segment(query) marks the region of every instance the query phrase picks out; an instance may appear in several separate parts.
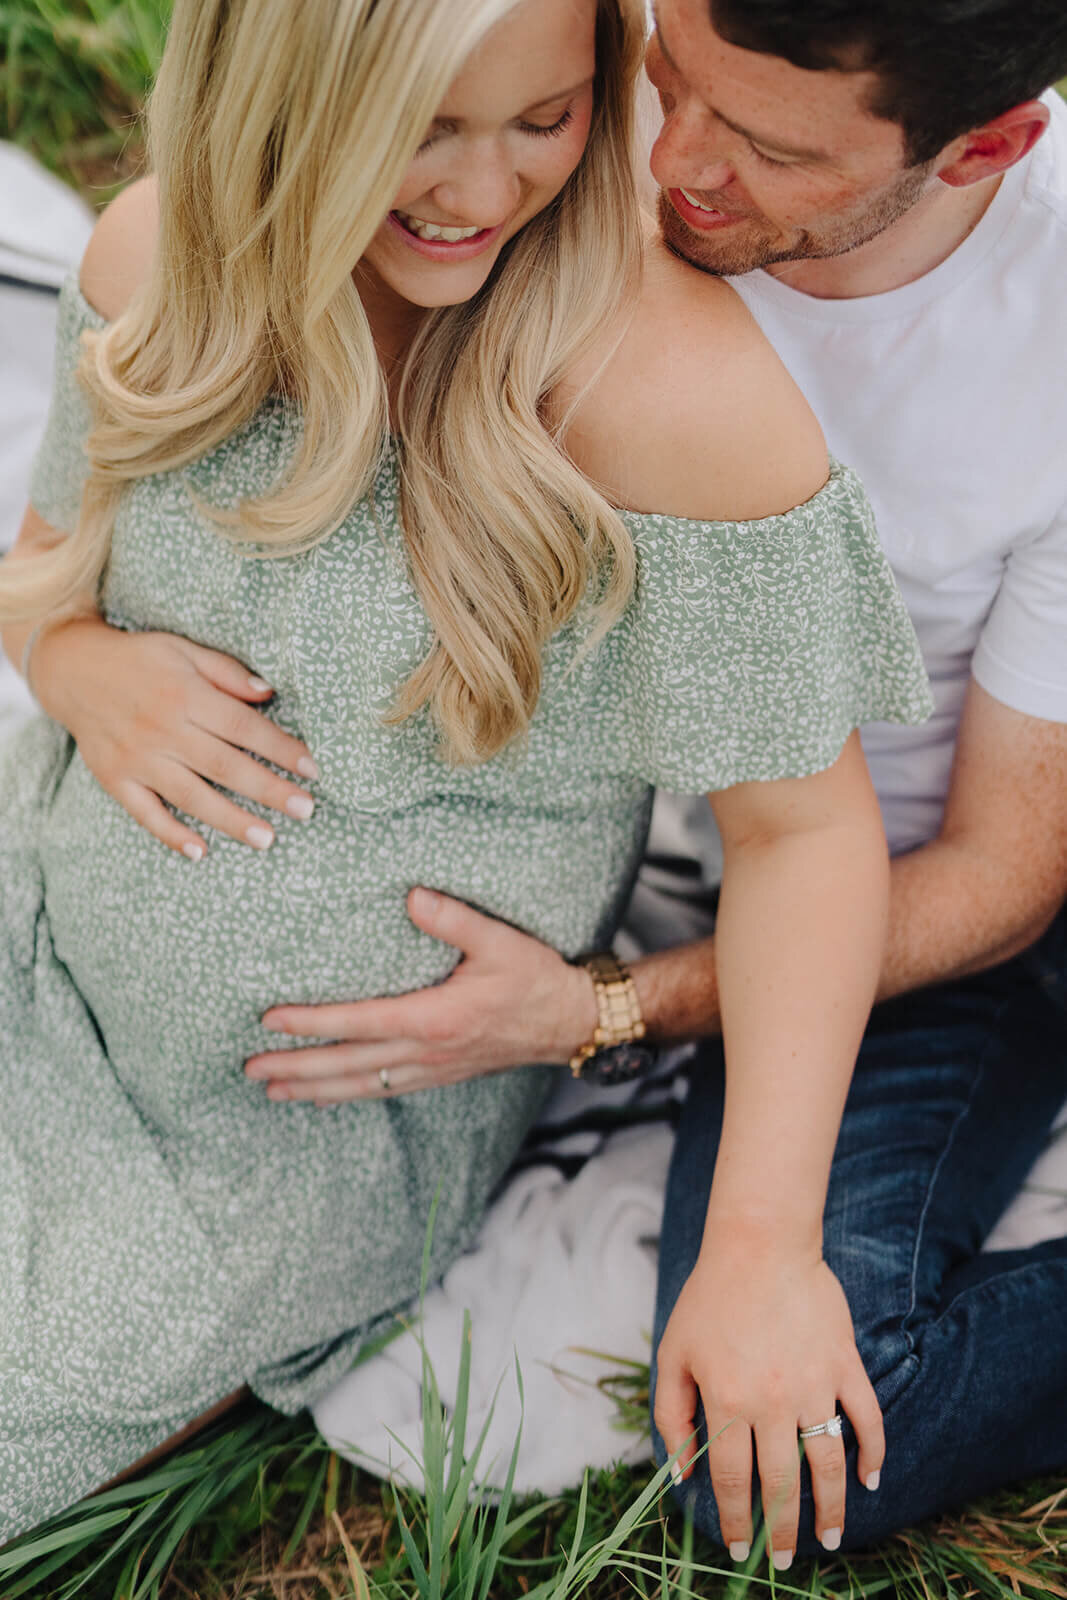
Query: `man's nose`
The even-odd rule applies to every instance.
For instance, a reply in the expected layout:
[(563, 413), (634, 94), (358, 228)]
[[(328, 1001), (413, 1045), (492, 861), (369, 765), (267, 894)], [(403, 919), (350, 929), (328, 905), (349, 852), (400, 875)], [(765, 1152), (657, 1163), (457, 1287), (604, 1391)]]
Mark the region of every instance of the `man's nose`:
[(734, 177), (733, 165), (719, 146), (719, 135), (713, 119), (682, 101), (664, 104), (664, 123), (650, 153), (651, 173), (663, 189), (684, 187), (695, 192), (724, 190)]

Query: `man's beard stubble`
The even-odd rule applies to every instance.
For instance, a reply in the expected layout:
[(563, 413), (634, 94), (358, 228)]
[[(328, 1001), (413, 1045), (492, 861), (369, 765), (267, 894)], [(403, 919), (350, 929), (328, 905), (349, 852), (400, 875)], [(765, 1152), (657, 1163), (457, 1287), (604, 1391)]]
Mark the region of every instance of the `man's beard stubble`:
[(921, 197), (934, 162), (903, 170), (895, 184), (880, 193), (865, 209), (827, 220), (822, 226), (796, 230), (791, 236), (779, 237), (757, 216), (723, 231), (705, 234), (689, 226), (677, 212), (662, 189), (658, 198), (659, 221), (665, 245), (676, 255), (703, 272), (719, 276), (737, 276), (776, 264), (841, 256), (873, 239), (910, 210)]

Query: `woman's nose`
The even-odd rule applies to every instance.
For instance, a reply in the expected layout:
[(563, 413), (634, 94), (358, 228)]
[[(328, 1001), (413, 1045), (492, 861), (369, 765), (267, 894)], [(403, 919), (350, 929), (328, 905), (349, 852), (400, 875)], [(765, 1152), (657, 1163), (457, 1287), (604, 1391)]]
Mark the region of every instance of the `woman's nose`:
[(485, 152), (472, 155), (433, 188), (435, 202), (449, 218), (464, 226), (492, 227), (508, 219), (518, 205), (522, 190), (521, 181), (513, 163), (503, 151)]

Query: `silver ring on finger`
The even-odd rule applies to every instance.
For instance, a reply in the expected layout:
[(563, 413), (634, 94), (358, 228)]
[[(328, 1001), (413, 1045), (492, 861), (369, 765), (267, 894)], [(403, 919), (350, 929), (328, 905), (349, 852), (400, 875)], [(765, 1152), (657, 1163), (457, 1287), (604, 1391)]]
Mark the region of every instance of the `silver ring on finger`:
[(378, 1069), (378, 1078), (384, 1092), (389, 1093), (392, 1087), (390, 1074), (385, 1066)]
[(823, 1435), (836, 1438), (841, 1436), (843, 1431), (843, 1417), (836, 1413), (833, 1417), (824, 1422), (798, 1429), (800, 1439), (808, 1439)]

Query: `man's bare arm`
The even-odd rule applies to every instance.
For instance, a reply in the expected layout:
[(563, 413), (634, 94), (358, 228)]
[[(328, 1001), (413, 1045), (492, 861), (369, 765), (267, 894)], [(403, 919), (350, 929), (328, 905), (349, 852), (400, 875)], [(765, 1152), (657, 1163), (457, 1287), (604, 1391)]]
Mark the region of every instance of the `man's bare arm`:
[[(1067, 725), (1030, 717), (1004, 706), (972, 681), (960, 726), (955, 761), (941, 832), (932, 842), (892, 862), (889, 937), (878, 994), (879, 999), (984, 970), (1020, 953), (1046, 929), (1067, 895)], [(718, 1031), (718, 1001), (713, 958), (714, 940), (708, 939), (652, 955), (634, 964), (634, 975), (651, 1036), (666, 1042)]]

